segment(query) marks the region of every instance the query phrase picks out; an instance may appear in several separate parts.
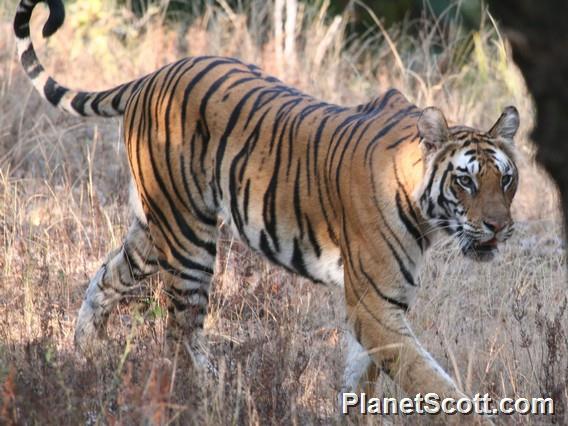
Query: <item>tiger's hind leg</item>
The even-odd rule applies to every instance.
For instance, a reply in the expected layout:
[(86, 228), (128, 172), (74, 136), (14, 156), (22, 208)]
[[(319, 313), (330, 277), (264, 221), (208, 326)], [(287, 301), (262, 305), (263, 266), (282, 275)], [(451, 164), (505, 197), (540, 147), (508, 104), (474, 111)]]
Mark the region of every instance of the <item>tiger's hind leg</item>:
[(207, 355), (207, 346), (203, 334), (203, 330), (208, 308), (210, 289), (213, 277), (216, 258), (216, 242), (218, 234), (217, 226), (200, 223), (193, 226), (200, 243), (196, 244), (187, 240), (182, 254), (178, 252), (176, 259), (168, 259), (168, 265), (163, 265), (170, 274), (170, 279), (166, 280), (165, 292), (169, 299), (167, 328), (169, 340), (182, 343), (190, 353), (191, 358), (199, 364), (210, 364), (206, 361)]
[(194, 365), (200, 368), (205, 368), (210, 371), (215, 371), (209, 359), (209, 351), (203, 328), (208, 308), (210, 286), (212, 275), (202, 271), (192, 271), (196, 276), (189, 278), (185, 272), (182, 279), (178, 274), (168, 281), (166, 288), (166, 294), (169, 300), (168, 309), (167, 337), (171, 344), (181, 344), (188, 353)]
[(117, 303), (131, 291), (139, 281), (157, 272), (158, 268), (158, 260), (156, 251), (146, 226), (138, 220), (134, 220), (121, 247), (110, 254), (107, 260), (100, 268), (90, 282), (78, 315), (75, 331), (75, 345), (83, 352), (88, 351), (104, 333), (107, 320), (110, 313)]

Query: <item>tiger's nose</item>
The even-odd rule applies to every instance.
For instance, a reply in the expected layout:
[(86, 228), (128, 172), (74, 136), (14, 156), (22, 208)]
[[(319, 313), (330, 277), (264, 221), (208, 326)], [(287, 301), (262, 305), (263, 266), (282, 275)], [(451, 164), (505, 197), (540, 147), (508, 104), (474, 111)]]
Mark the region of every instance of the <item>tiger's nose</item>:
[(489, 219), (485, 219), (483, 223), (487, 229), (496, 234), (500, 231), (506, 227), (507, 221), (505, 220)]

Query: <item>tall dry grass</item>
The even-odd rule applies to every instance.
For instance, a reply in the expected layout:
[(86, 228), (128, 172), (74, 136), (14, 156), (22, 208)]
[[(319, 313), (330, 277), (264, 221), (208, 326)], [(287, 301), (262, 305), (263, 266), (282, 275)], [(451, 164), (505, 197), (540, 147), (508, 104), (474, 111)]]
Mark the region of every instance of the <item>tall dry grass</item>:
[[(223, 237), (206, 331), (217, 376), (194, 371), (182, 349), (174, 350), (163, 345), (165, 316), (158, 277), (111, 316), (108, 349), (101, 358), (88, 363), (74, 352), (72, 341), (74, 320), (88, 280), (111, 249), (119, 245), (128, 223), (127, 198), (128, 175), (119, 121), (83, 120), (66, 116), (43, 103), (23, 75), (17, 62), (10, 21), (16, 1), (6, 0), (0, 10), (0, 423), (31, 424), (134, 424), (142, 422), (192, 424), (301, 424), (368, 423), (368, 418), (340, 418), (335, 403), (344, 359), (341, 344), (343, 311), (341, 290), (312, 285), (261, 260), (228, 235)], [(453, 245), (439, 244), (431, 250), (421, 276), (422, 287), (409, 316), (419, 338), (468, 393), (489, 392), (494, 398), (548, 396), (555, 398), (557, 414), (553, 417), (498, 417), (497, 424), (566, 423), (568, 348), (564, 256), (554, 189), (534, 165), (528, 135), (533, 119), (532, 103), (490, 16), (470, 39), (455, 25), (429, 17), (385, 30), (377, 19), (377, 28), (360, 37), (346, 36), (347, 16), (328, 17), (326, 3), (316, 6), (291, 1), (255, 2), (246, 10), (233, 10), (222, 0), (210, 4), (180, 24), (165, 23), (162, 9), (151, 9), (140, 19), (108, 0), (69, 3), (67, 25), (48, 42), (35, 37), (42, 62), (61, 82), (76, 88), (101, 89), (141, 75), (182, 56), (205, 54), (233, 55), (255, 63), (305, 91), (340, 104), (357, 104), (395, 86), (420, 106), (439, 105), (452, 121), (488, 127), (506, 104), (515, 104), (521, 112), (522, 127), (518, 141), (521, 187), (513, 208), (518, 230), (495, 262), (479, 265), (460, 258)], [(388, 379), (381, 379), (376, 395), (391, 395), (399, 392)], [(33, 33), (38, 35), (46, 10), (34, 14)], [(393, 418), (393, 424), (424, 422), (428, 419)]]

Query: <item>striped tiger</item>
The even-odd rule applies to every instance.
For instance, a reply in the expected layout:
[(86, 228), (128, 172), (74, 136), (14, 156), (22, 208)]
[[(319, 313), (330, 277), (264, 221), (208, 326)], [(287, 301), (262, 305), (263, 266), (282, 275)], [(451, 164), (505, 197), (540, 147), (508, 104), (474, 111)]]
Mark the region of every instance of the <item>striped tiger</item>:
[[(417, 289), (417, 275), (423, 256), (437, 234), (454, 235), (464, 255), (481, 262), (493, 258), (498, 244), (509, 238), (513, 230), (510, 208), (519, 181), (512, 142), (520, 123), (516, 108), (508, 106), (488, 132), (464, 126), (449, 126), (441, 110), (431, 107), (420, 109), (394, 89), (361, 106), (345, 107), (318, 100), (235, 58), (206, 56), (185, 58), (138, 79), (101, 92), (74, 91), (57, 83), (39, 63), (31, 41), (29, 23), (33, 8), (40, 0), (21, 0), (15, 15), (14, 28), (21, 64), (36, 89), (51, 104), (75, 116), (124, 116), (124, 138), (132, 177), (131, 202), (135, 217), (121, 247), (112, 253), (91, 280), (77, 318), (75, 341), (80, 350), (86, 348), (99, 337), (114, 306), (130, 292), (135, 284), (161, 270), (171, 275), (166, 292), (171, 302), (168, 326), (184, 338), (200, 332), (206, 315), (220, 222), (225, 222), (244, 243), (274, 263), (315, 282), (343, 286), (347, 318), (347, 357), (343, 389), (355, 389), (365, 380), (375, 381), (381, 369), (410, 394), (434, 392), (441, 396), (462, 397), (462, 392), (413, 335), (405, 315)], [(47, 0), (51, 12), (43, 36), (51, 36), (65, 20), (62, 0)]]

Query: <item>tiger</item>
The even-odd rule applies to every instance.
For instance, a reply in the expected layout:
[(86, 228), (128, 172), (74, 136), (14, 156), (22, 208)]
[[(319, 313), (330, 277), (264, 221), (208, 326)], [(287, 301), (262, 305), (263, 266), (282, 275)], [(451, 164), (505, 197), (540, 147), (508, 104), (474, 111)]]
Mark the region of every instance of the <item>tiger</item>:
[[(220, 223), (225, 224), (243, 243), (273, 263), (314, 282), (343, 287), (346, 358), (342, 389), (349, 391), (376, 381), (383, 371), (407, 394), (435, 392), (441, 397), (461, 398), (465, 394), (417, 340), (406, 317), (419, 285), (417, 276), (428, 247), (443, 235), (456, 240), (463, 255), (476, 261), (489, 261), (513, 232), (511, 206), (519, 181), (513, 142), (520, 124), (518, 109), (508, 105), (488, 131), (461, 125), (449, 125), (441, 110), (433, 106), (420, 109), (394, 88), (366, 103), (352, 107), (337, 105), (314, 98), (265, 73), (260, 68), (229, 57), (201, 56), (184, 58), (137, 79), (100, 92), (78, 91), (65, 87), (52, 78), (38, 60), (30, 36), (30, 18), (38, 0), (20, 0), (13, 22), (20, 63), (39, 94), (55, 107), (79, 117), (123, 117), (123, 134), (131, 175), (130, 202), (134, 217), (121, 246), (111, 253), (91, 279), (77, 317), (74, 342), (81, 352), (102, 338), (111, 311), (142, 280), (161, 272), (167, 276), (166, 294), (169, 301), (168, 327), (177, 338), (189, 339), (202, 334), (215, 266)], [(46, 0), (50, 13), (42, 34), (51, 37), (63, 23), (65, 15), (62, 0)]]

